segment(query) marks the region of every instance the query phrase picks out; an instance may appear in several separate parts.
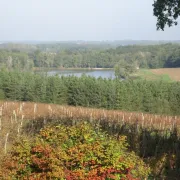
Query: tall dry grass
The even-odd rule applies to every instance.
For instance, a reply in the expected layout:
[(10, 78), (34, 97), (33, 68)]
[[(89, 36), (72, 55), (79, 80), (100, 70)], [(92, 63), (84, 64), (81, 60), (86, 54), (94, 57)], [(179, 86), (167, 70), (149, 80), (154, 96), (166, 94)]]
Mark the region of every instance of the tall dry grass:
[(141, 113), (135, 112), (129, 112), (114, 110), (95, 109), (91, 108), (76, 107), (68, 106), (64, 106), (52, 104), (47, 104), (27, 102), (7, 102), (9, 101), (4, 102), (0, 101), (0, 131), (3, 131), (5, 129), (13, 128), (17, 126), (17, 132), (19, 133), (22, 126), (25, 121), (30, 120), (35, 120), (44, 119), (44, 124), (46, 124), (50, 118), (52, 120), (70, 119), (76, 121), (84, 120), (95, 121), (95, 122), (100, 121), (106, 121), (110, 123), (116, 123), (116, 124), (120, 123), (137, 124), (141, 127), (146, 128), (162, 130), (168, 129), (172, 130), (175, 126), (178, 127), (180, 126), (180, 116), (168, 116), (148, 114)]
[(0, 131), (5, 126), (12, 125), (18, 123), (23, 124), (23, 121), (30, 120), (34, 120), (42, 118), (45, 120), (52, 119), (65, 119), (63, 118), (78, 120), (94, 120), (92, 121), (104, 120), (110, 122), (135, 124), (134, 123), (140, 124), (138, 125), (145, 128), (151, 128), (161, 130), (174, 128), (174, 126), (180, 126), (180, 116), (169, 116), (159, 115), (147, 114), (139, 112), (128, 112), (115, 110), (111, 110), (97, 109), (80, 107), (64, 106), (52, 104), (47, 104), (27, 102), (7, 102), (9, 101), (4, 102), (0, 101)]
[(28, 122), (30, 124), (30, 128), (33, 128), (35, 123), (37, 127), (37, 121), (42, 121), (40, 126), (49, 122), (55, 122), (63, 120), (67, 122), (75, 123), (79, 121), (85, 121), (83, 120), (89, 121), (94, 124), (101, 123), (101, 126), (104, 122), (106, 126), (116, 128), (116, 126), (121, 125), (127, 124), (131, 125), (136, 124), (137, 128), (143, 128), (151, 130), (151, 129), (161, 131), (168, 130), (172, 130), (176, 127), (180, 127), (180, 117), (174, 116), (167, 116), (147, 114), (135, 112), (127, 112), (115, 110), (109, 110), (88, 108), (78, 107), (64, 106), (52, 104), (47, 104), (28, 102), (16, 102), (0, 101), (0, 135), (1, 139), (0, 146), (4, 147), (4, 151), (6, 152), (8, 140), (9, 139), (19, 135), (21, 133), (23, 125)]

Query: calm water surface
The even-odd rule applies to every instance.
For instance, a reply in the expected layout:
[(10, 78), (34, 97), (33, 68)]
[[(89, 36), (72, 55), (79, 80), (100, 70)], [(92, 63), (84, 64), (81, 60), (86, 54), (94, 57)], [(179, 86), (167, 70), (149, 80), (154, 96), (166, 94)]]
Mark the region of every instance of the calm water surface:
[(100, 77), (105, 78), (113, 78), (111, 79), (115, 78), (114, 71), (115, 70), (108, 70), (110, 69), (106, 70), (102, 69), (103, 70), (52, 70), (47, 72), (47, 74), (51, 76), (55, 75), (64, 76), (70, 76), (74, 75), (75, 76), (80, 77), (84, 74), (88, 76), (91, 76), (96, 78)]

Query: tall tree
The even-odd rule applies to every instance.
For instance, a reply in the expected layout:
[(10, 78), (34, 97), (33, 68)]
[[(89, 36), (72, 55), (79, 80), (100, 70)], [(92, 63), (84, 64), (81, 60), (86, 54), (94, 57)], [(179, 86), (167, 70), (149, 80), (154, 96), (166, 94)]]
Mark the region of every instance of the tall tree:
[(126, 60), (122, 60), (117, 64), (115, 66), (115, 74), (116, 78), (123, 79), (127, 79), (130, 75), (131, 74), (135, 72), (136, 70), (136, 66), (134, 64), (130, 64), (125, 61)]

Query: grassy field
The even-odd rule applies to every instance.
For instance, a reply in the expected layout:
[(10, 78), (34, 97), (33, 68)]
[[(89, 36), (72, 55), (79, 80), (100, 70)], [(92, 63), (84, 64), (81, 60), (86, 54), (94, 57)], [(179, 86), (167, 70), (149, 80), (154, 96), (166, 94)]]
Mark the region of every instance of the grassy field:
[(151, 72), (156, 75), (159, 76), (169, 76), (169, 78), (175, 81), (180, 81), (180, 68), (164, 68), (160, 69), (152, 69)]
[(160, 69), (141, 69), (135, 74), (132, 76), (138, 79), (155, 80), (161, 80), (170, 82), (173, 81), (180, 81), (180, 68), (164, 68)]

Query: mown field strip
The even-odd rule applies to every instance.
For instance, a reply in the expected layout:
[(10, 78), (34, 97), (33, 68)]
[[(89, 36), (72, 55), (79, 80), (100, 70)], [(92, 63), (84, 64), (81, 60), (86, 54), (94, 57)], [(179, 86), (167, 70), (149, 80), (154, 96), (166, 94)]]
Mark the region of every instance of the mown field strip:
[(153, 69), (150, 71), (158, 75), (162, 75), (165, 74), (169, 75), (169, 76), (172, 80), (179, 81), (180, 81), (180, 68), (164, 68), (160, 69)]

